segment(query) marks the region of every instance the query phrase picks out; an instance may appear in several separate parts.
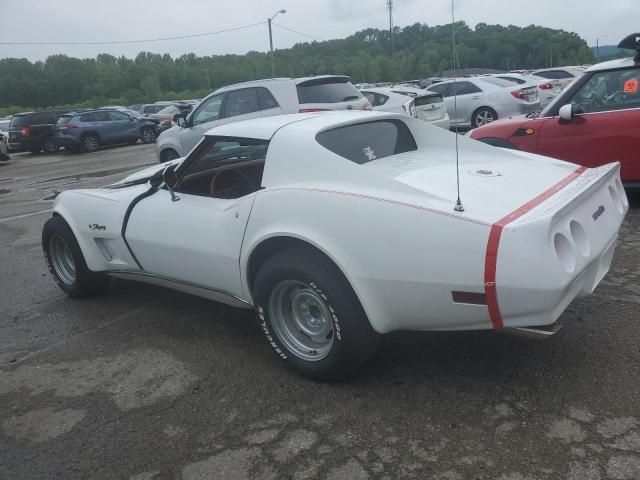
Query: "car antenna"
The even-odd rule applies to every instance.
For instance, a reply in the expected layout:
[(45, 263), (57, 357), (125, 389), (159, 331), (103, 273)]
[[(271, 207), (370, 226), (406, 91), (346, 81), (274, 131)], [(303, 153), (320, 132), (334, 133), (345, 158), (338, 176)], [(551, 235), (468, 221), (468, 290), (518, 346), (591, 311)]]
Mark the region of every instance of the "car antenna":
[[(452, 28), (452, 42), (453, 64), (453, 71), (454, 105), (454, 118), (457, 118), (457, 91), (456, 84), (457, 80), (456, 71), (456, 50), (455, 27), (455, 0), (451, 0)], [(455, 131), (456, 166), (457, 197), (457, 200), (454, 209), (456, 212), (464, 212), (464, 207), (461, 201), (460, 192), (460, 180), (459, 157), (459, 135), (456, 126)]]

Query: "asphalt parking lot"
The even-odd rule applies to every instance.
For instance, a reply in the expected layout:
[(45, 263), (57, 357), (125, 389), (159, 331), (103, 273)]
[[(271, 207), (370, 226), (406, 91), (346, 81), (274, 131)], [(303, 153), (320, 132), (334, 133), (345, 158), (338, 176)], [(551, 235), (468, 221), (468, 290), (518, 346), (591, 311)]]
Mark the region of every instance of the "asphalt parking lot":
[(154, 163), (154, 145), (107, 149), (91, 155), (45, 155), (15, 154), (13, 164), (0, 166), (0, 472), (0, 479), (313, 479), (444, 479), (557, 480), (640, 479), (640, 196), (631, 196), (632, 208), (623, 229), (613, 270), (592, 297), (575, 302), (564, 315), (565, 328), (549, 341), (541, 342), (492, 333), (399, 333), (388, 336), (372, 362), (352, 382), (337, 384), (313, 383), (285, 369), (263, 337), (251, 313), (156, 287), (114, 280), (105, 296), (90, 300), (72, 300), (63, 295), (49, 275), (41, 253), (40, 233), (55, 191), (110, 183), (143, 165)]

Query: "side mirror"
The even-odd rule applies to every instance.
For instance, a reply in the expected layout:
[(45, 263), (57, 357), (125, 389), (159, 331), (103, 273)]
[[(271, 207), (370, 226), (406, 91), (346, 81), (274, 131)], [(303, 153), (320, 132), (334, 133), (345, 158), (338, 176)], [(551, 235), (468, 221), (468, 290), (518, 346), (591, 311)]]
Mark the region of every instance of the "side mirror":
[(173, 119), (173, 120), (176, 124), (182, 128), (185, 128), (187, 125), (186, 118), (184, 114), (178, 113), (179, 114), (174, 114)]
[(566, 122), (570, 122), (573, 118), (574, 114), (573, 106), (572, 104), (568, 104), (563, 106), (562, 106), (559, 111), (559, 115), (560, 119)]

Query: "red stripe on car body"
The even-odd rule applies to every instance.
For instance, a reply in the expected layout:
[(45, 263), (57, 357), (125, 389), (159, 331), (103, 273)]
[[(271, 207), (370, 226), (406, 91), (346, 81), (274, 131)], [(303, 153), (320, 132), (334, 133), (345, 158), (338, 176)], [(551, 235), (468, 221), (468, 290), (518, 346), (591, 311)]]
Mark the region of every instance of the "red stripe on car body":
[(499, 330), (503, 328), (503, 321), (500, 310), (497, 297), (496, 278), (498, 251), (502, 232), (505, 226), (515, 221), (536, 207), (572, 182), (584, 172), (588, 169), (585, 167), (580, 167), (571, 174), (555, 185), (522, 206), (492, 225), (488, 240), (485, 261), (485, 271), (484, 275), (485, 285), (485, 291), (490, 319), (493, 325), (494, 329)]

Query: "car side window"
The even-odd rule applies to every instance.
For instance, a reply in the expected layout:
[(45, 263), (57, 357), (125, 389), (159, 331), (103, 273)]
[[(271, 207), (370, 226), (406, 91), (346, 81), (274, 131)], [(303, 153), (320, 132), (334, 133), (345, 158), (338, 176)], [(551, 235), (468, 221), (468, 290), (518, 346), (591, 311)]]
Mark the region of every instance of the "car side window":
[(232, 117), (242, 115), (259, 111), (260, 109), (258, 101), (258, 96), (255, 88), (249, 88), (231, 92), (228, 93), (227, 100), (225, 104), (225, 117)]
[(450, 84), (446, 83), (448, 84), (439, 83), (434, 85), (429, 86), (428, 90), (431, 91), (442, 94), (444, 98), (450, 96), (449, 94), (450, 88)]
[(640, 108), (640, 72), (636, 69), (630, 69), (595, 73), (584, 83), (571, 100), (575, 112), (582, 113), (595, 113)]
[(112, 121), (112, 118), (109, 112), (102, 111), (100, 112), (94, 112), (93, 117), (93, 121), (96, 122), (108, 122)]
[(220, 112), (224, 94), (220, 94), (209, 98), (202, 103), (193, 115), (192, 124), (197, 125), (217, 120), (220, 116)]
[(464, 95), (478, 93), (483, 91), (474, 84), (470, 82), (462, 81), (451, 85), (450, 93), (449, 96), (458, 95)]
[(257, 87), (258, 97), (259, 102), (260, 106), (260, 110), (266, 110), (279, 107), (278, 103), (272, 94), (267, 88), (263, 87)]
[(113, 121), (123, 121), (128, 120), (131, 118), (122, 112), (112, 111), (113, 112), (108, 112), (108, 114)]
[(199, 145), (189, 157), (184, 171), (180, 171), (176, 191), (194, 195), (228, 199), (241, 197), (258, 190), (261, 186), (263, 170), (269, 142), (265, 140), (247, 138), (209, 137)]

